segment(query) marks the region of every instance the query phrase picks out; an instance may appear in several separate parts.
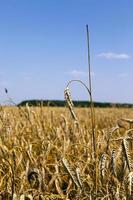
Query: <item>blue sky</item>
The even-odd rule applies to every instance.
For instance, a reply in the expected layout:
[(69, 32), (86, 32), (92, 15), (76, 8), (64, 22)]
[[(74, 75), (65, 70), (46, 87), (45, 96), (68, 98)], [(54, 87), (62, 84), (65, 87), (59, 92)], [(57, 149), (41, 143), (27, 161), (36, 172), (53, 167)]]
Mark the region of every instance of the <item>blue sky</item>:
[[(0, 103), (7, 99), (3, 89), (8, 87), (9, 95), (17, 102), (27, 99), (64, 99), (64, 89), (68, 81), (72, 79), (80, 79), (86, 83), (88, 83), (87, 71), (88, 67), (87, 62), (86, 25), (89, 24), (90, 34), (91, 64), (92, 72), (93, 97), (95, 101), (128, 102), (133, 104), (133, 95), (132, 91), (133, 79), (133, 14), (133, 0), (4, 0), (0, 0), (0, 88), (1, 94)], [(87, 99), (88, 95), (80, 85), (72, 85), (71, 88), (73, 99)]]

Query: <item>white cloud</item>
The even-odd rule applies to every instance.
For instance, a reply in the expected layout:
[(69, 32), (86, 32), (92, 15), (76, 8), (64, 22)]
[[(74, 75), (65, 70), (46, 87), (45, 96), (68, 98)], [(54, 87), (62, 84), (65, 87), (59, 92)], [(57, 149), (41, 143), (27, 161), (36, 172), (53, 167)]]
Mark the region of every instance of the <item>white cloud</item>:
[[(85, 76), (84, 77), (88, 76), (88, 72), (87, 71), (73, 70), (67, 73), (71, 75), (74, 77), (80, 77), (83, 76), (81, 77)], [(93, 76), (96, 74), (93, 72), (90, 74)]]
[(129, 59), (130, 57), (128, 54), (124, 53), (119, 53), (121, 54), (110, 52), (106, 52), (108, 53), (102, 53), (98, 54), (98, 58), (99, 57), (107, 59)]

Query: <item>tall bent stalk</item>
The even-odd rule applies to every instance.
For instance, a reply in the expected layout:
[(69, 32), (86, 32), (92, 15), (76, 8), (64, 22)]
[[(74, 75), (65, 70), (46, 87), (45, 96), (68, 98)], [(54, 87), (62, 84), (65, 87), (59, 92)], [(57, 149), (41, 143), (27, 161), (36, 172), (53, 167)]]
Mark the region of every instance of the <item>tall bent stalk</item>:
[(88, 25), (86, 25), (87, 36), (87, 40), (88, 54), (88, 70), (89, 84), (88, 82), (89, 86), (90, 96), (90, 102), (91, 116), (92, 132), (92, 143), (94, 151), (95, 165), (95, 192), (97, 196), (97, 144), (96, 137), (95, 122), (95, 116), (94, 105), (92, 95), (92, 88), (91, 73), (90, 55), (90, 48), (89, 33)]
[(69, 85), (74, 82), (78, 82), (79, 83), (86, 88), (89, 95), (90, 106), (91, 112), (91, 123), (92, 133), (92, 137), (91, 141), (92, 151), (94, 156), (93, 156), (95, 164), (94, 175), (95, 173), (95, 195), (97, 195), (97, 145), (96, 138), (95, 121), (95, 116), (94, 105), (92, 95), (92, 88), (91, 77), (91, 73), (90, 56), (90, 51), (89, 38), (89, 34), (88, 25), (86, 25), (87, 35), (87, 39), (88, 55), (88, 79), (89, 77), (88, 88), (86, 84), (85, 84), (80, 80), (73, 80), (69, 81), (65, 90), (65, 98), (68, 104), (69, 109), (71, 113), (72, 117), (76, 123), (78, 121), (75, 113), (73, 107), (74, 107), (70, 93), (69, 89)]
[(89, 34), (88, 25), (86, 25), (87, 35), (87, 39), (88, 55), (88, 73), (89, 81), (88, 85), (89, 85), (90, 96), (91, 114), (92, 130), (92, 142), (94, 151), (94, 155), (96, 159), (96, 140), (95, 125), (95, 116), (94, 105), (92, 95), (92, 85), (91, 76), (91, 72), (90, 57), (90, 47), (89, 42), (90, 44), (89, 39)]

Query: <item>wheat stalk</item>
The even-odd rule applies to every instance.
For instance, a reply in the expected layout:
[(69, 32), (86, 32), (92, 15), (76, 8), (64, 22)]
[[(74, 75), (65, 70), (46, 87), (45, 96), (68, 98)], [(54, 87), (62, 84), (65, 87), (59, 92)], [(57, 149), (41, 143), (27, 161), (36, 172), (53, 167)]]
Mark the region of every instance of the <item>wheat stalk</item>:
[(78, 122), (77, 117), (74, 111), (74, 105), (72, 100), (70, 91), (68, 87), (67, 87), (64, 92), (65, 98), (67, 102), (69, 110), (70, 110), (71, 115), (74, 120), (74, 121)]
[(131, 171), (132, 167), (131, 160), (131, 156), (130, 158), (128, 147), (127, 142), (124, 138), (122, 141), (122, 148), (126, 161), (129, 171), (130, 173)]
[(130, 172), (127, 177), (127, 182), (128, 192), (130, 196), (132, 195), (132, 191), (133, 181), (133, 172)]
[(100, 161), (100, 169), (101, 181), (103, 185), (106, 169), (106, 161), (107, 157), (106, 154), (102, 154)]
[(67, 171), (69, 174), (74, 183), (77, 187), (78, 188), (80, 188), (79, 182), (78, 182), (75, 171), (72, 169), (67, 159), (65, 158), (63, 158), (62, 161), (63, 164), (67, 170)]
[(75, 172), (76, 172), (77, 179), (81, 189), (83, 188), (82, 179), (81, 181), (80, 172), (81, 174), (80, 169), (81, 168), (77, 167)]
[(110, 170), (115, 177), (116, 177), (116, 165), (115, 161), (116, 155), (116, 150), (113, 149), (112, 151), (110, 165)]

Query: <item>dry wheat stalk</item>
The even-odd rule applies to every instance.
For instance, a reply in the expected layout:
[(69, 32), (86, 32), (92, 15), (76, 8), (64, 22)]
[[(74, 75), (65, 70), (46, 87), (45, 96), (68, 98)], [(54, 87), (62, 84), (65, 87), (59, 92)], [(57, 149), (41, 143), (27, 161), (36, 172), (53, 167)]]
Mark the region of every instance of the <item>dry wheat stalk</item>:
[(62, 161), (63, 164), (67, 170), (67, 171), (72, 179), (74, 183), (77, 187), (78, 188), (80, 188), (79, 182), (78, 182), (75, 171), (72, 169), (67, 159), (65, 158), (63, 158)]
[(106, 161), (107, 157), (106, 154), (102, 154), (100, 161), (100, 169), (101, 181), (103, 184), (104, 180), (104, 179), (106, 171)]
[(124, 138), (122, 141), (122, 150), (124, 154), (126, 161), (129, 171), (130, 173), (132, 168), (131, 158), (129, 154), (129, 152), (127, 142)]
[(75, 172), (76, 172), (77, 179), (82, 190), (83, 186), (82, 181), (80, 175), (81, 177), (80, 173), (81, 174), (80, 168), (78, 167), (77, 167)]
[(133, 119), (124, 118), (120, 119), (122, 120), (129, 123), (133, 123)]
[(116, 154), (116, 150), (113, 149), (112, 151), (110, 165), (110, 170), (113, 176), (114, 175), (116, 178), (116, 165), (115, 160)]
[(58, 193), (61, 197), (62, 198), (64, 199), (65, 197), (65, 195), (64, 195), (59, 183), (58, 178), (56, 178), (55, 181), (55, 186)]
[(127, 182), (128, 192), (131, 197), (133, 190), (132, 192), (133, 184), (133, 172), (130, 172), (127, 177)]
[(27, 196), (23, 194), (21, 195), (19, 200), (33, 200), (33, 197), (30, 195)]
[(107, 143), (106, 152), (108, 152), (110, 146), (110, 142), (112, 135), (115, 131), (119, 129), (119, 128), (118, 124), (117, 126), (111, 128), (108, 133), (108, 138)]
[(77, 120), (78, 122), (77, 117), (74, 111), (74, 105), (72, 100), (70, 91), (68, 87), (67, 87), (64, 92), (64, 95), (68, 105), (68, 107), (72, 116), (73, 119), (75, 119), (73, 120), (77, 122)]

